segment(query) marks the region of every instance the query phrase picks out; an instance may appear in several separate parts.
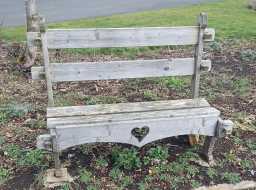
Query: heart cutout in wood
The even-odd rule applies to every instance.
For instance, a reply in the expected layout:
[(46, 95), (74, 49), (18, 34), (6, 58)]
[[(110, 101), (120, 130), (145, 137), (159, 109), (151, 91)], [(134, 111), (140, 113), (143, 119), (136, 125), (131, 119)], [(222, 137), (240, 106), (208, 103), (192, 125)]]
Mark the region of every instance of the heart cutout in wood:
[(145, 126), (141, 128), (136, 128), (132, 129), (131, 133), (134, 137), (138, 139), (139, 143), (140, 142), (148, 135), (149, 131), (150, 130), (148, 126)]

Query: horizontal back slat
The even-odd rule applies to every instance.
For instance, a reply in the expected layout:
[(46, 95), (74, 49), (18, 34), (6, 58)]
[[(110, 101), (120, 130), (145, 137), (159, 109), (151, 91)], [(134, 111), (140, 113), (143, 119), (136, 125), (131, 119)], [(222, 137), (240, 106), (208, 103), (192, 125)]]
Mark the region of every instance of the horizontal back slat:
[[(55, 63), (51, 64), (52, 74), (52, 82), (71, 81), (101, 80), (117, 79), (140, 78), (151, 77), (174, 76), (186, 76), (194, 74), (194, 58), (179, 58), (175, 59), (146, 60), (124, 61), (98, 62), (71, 63)], [(44, 78), (44, 67), (33, 67), (31, 71), (32, 73), (32, 79), (36, 80)], [(204, 60), (203, 64), (209, 63), (209, 60)]]
[[(87, 29), (55, 29), (47, 31), (48, 47), (49, 49), (74, 48), (94, 48), (117, 47), (130, 47), (153, 46), (180, 45), (192, 45), (198, 43), (198, 34), (199, 26), (188, 26), (186, 27), (156, 27), (134, 28), (109, 28)], [(215, 33), (214, 29), (206, 29), (205, 34), (204, 41), (213, 41), (214, 39)]]

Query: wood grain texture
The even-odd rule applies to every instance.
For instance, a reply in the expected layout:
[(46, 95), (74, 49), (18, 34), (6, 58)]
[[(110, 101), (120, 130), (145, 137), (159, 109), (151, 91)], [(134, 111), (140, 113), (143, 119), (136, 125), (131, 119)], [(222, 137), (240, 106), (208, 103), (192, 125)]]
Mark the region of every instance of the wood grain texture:
[[(48, 48), (52, 49), (73, 48), (94, 48), (117, 47), (131, 47), (154, 46), (179, 45), (195, 45), (198, 41), (198, 34), (199, 26), (186, 26), (184, 27), (155, 27), (133, 28), (103, 28), (81, 29), (52, 29), (47, 31)], [(214, 28), (206, 30), (204, 41), (213, 41), (215, 35)]]
[(55, 128), (56, 126), (60, 127), (64, 127), (68, 125), (92, 124), (95, 123), (93, 124), (104, 122), (110, 122), (108, 123), (126, 121), (141, 120), (145, 120), (165, 118), (184, 117), (186, 116), (189, 117), (199, 116), (202, 117), (207, 117), (210, 115), (214, 115), (219, 116), (220, 112), (214, 108), (208, 107), (204, 107), (206, 108), (191, 108), (187, 109), (167, 110), (153, 111), (135, 112), (126, 113), (104, 114), (95, 115), (79, 116), (68, 117), (48, 118), (47, 120), (47, 124), (48, 128)]
[[(64, 127), (56, 127), (57, 139), (60, 150), (63, 150), (70, 147), (87, 143), (104, 142), (126, 143), (141, 147), (151, 142), (169, 137), (183, 135), (197, 134), (209, 136), (215, 136), (216, 127), (218, 116), (214, 115), (209, 115), (204, 117), (200, 117), (200, 114), (196, 116), (192, 117), (183, 116), (185, 117), (178, 117), (138, 120), (125, 121), (117, 122), (105, 122), (89, 124), (73, 125), (67, 125)], [(135, 128), (141, 128), (145, 127), (145, 126), (149, 128), (149, 132), (147, 136), (141, 141), (140, 141), (131, 134), (131, 131)]]
[[(101, 80), (117, 79), (140, 78), (152, 77), (175, 76), (186, 76), (194, 74), (194, 58), (177, 58), (175, 59), (144, 60), (126, 61), (97, 62), (71, 63), (55, 63), (51, 64), (52, 72), (52, 82), (71, 81)], [(44, 79), (44, 67), (33, 67), (31, 71), (33, 80)], [(204, 60), (202, 64), (207, 65), (211, 65), (211, 60)]]
[(188, 99), (174, 100), (162, 101), (144, 102), (130, 103), (108, 104), (91, 105), (81, 106), (58, 107), (47, 108), (47, 118), (64, 117), (79, 116), (105, 114), (127, 113), (136, 112), (134, 113), (141, 112), (157, 111), (164, 110), (176, 110), (180, 109), (199, 108), (210, 107), (209, 103), (204, 99), (200, 98), (198, 99)]

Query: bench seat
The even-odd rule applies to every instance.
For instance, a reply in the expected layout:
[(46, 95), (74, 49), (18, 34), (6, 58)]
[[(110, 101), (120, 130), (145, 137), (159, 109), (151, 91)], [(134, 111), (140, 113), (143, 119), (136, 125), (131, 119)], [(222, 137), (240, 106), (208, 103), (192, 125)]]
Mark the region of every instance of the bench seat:
[(77, 145), (95, 142), (113, 142), (130, 144), (141, 147), (148, 143), (161, 139), (173, 136), (196, 134), (211, 136), (215, 136), (216, 132), (216, 128), (220, 113), (218, 110), (210, 106), (208, 102), (204, 99), (186, 99), (182, 100), (159, 101), (151, 102), (127, 103), (99, 105), (83, 106), (59, 107), (52, 107), (47, 109), (47, 127), (56, 134), (56, 138), (60, 150)]

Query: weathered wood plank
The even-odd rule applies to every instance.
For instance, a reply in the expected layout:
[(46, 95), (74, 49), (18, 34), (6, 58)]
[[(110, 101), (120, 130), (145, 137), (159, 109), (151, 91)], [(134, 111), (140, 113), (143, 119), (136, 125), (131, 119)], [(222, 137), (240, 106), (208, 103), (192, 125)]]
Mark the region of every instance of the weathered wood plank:
[[(199, 26), (186, 26), (184, 27), (155, 27), (133, 28), (105, 28), (83, 29), (53, 29), (47, 31), (48, 44), (48, 48), (52, 49), (71, 48), (93, 48), (116, 47), (130, 47), (153, 46), (180, 45), (193, 45), (197, 43), (198, 39), (198, 34)], [(215, 33), (214, 29), (208, 29), (205, 33), (204, 41), (213, 41), (214, 39)]]
[(206, 108), (195, 108), (170, 110), (152, 111), (136, 112), (124, 113), (106, 114), (92, 115), (82, 116), (68, 117), (48, 118), (47, 120), (47, 124), (48, 128), (63, 127), (70, 125), (92, 124), (95, 124), (105, 122), (109, 122), (109, 124), (116, 122), (128, 121), (139, 120), (145, 120), (165, 118), (191, 117), (195, 117), (199, 116), (203, 118), (205, 117), (214, 116), (219, 116), (220, 112), (214, 108), (208, 107), (204, 107)]
[(42, 42), (42, 46), (43, 54), (44, 64), (46, 79), (47, 85), (48, 101), (48, 106), (50, 107), (54, 106), (53, 90), (52, 85), (52, 80), (51, 65), (49, 61), (49, 53), (47, 47), (47, 39), (45, 33), (43, 33), (41, 34)]
[(47, 117), (49, 118), (60, 117), (83, 116), (87, 115), (108, 114), (124, 113), (137, 112), (159, 111), (162, 110), (176, 110), (180, 109), (199, 108), (208, 107), (210, 106), (208, 102), (204, 99), (201, 98), (197, 99), (188, 99), (161, 101), (145, 102), (127, 103), (111, 104), (93, 105), (81, 106), (59, 107), (53, 107), (47, 108)]
[[(194, 58), (178, 58), (174, 59), (145, 60), (125, 61), (98, 62), (71, 63), (55, 63), (51, 64), (52, 68), (52, 78), (53, 82), (70, 81), (102, 80), (133, 78), (157, 77), (168, 76), (186, 76), (194, 74)], [(44, 67), (33, 67), (31, 71), (33, 80), (43, 79), (44, 71)], [(205, 65), (211, 65), (211, 60), (206, 60), (202, 62)]]
[[(215, 136), (218, 118), (217, 116), (201, 117), (200, 115), (192, 117), (179, 117), (159, 119), (133, 120), (135, 121), (109, 122), (93, 124), (73, 125), (62, 127), (56, 127), (57, 139), (58, 145), (61, 150), (77, 145), (88, 143), (101, 142), (109, 142), (126, 143), (141, 147), (148, 143), (161, 139), (173, 136), (186, 135), (194, 134), (197, 135)], [(148, 134), (140, 141), (130, 133), (135, 128), (142, 128), (147, 126), (148, 130)]]

